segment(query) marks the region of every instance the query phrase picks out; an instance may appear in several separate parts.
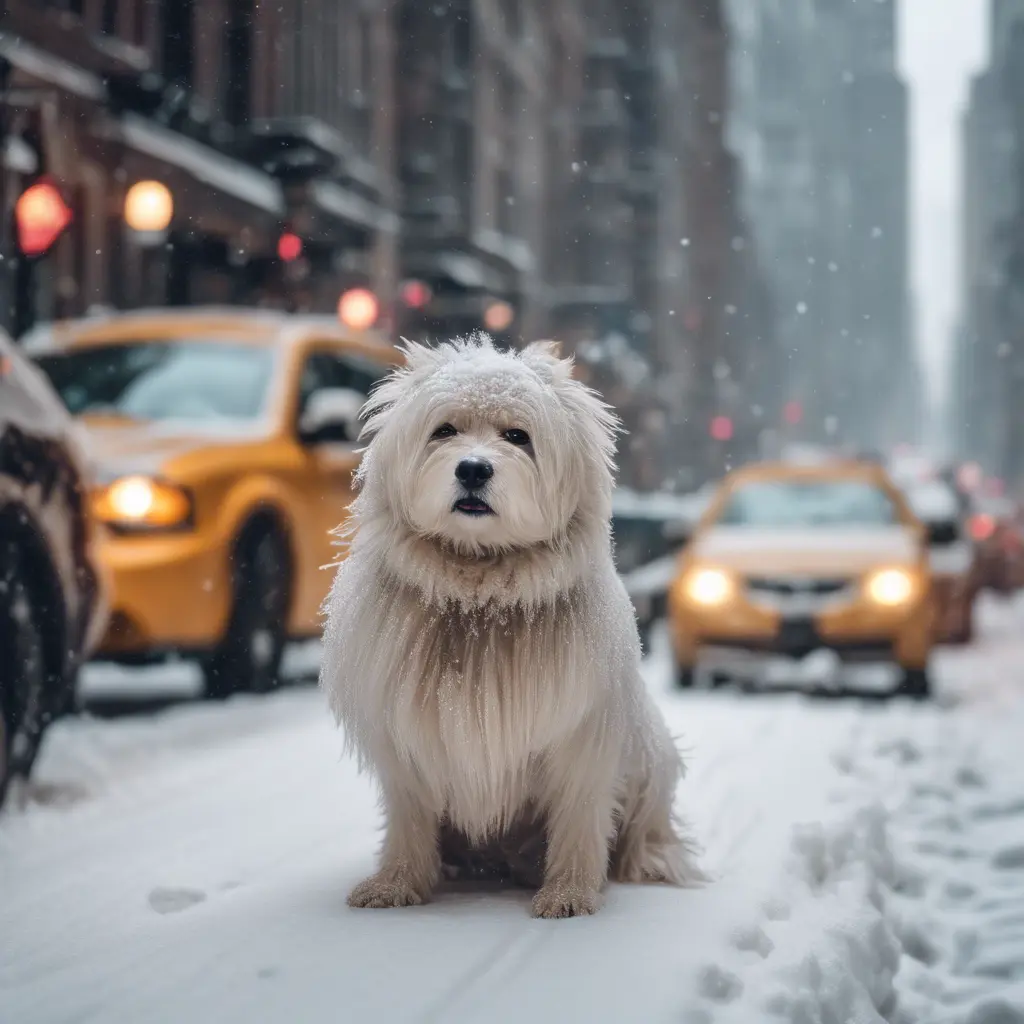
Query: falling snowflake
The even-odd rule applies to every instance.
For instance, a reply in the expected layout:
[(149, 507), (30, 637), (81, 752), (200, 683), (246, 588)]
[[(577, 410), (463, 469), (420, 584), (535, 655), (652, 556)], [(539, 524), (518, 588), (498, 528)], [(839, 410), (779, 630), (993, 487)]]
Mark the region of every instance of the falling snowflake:
[(807, 311), (808, 307), (806, 303), (801, 301), (796, 304), (796, 312), (801, 315), (804, 315)]

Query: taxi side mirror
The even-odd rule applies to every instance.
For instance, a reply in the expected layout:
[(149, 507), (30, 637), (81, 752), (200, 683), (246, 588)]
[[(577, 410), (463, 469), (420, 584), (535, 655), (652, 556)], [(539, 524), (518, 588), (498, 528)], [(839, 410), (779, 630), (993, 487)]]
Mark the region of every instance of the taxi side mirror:
[(366, 397), (351, 389), (343, 388), (325, 388), (312, 394), (300, 418), (298, 429), (300, 438), (305, 444), (312, 445), (328, 443), (353, 443), (357, 440), (359, 431), (359, 414)]
[(959, 524), (954, 521), (934, 521), (926, 524), (926, 534), (927, 542), (930, 547), (948, 547), (958, 542), (960, 538), (960, 531)]

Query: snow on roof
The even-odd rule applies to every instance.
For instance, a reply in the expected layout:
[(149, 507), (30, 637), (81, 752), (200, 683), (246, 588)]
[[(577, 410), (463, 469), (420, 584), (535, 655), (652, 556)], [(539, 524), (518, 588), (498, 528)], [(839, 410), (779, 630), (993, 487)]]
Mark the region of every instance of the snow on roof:
[(190, 173), (195, 179), (271, 213), (283, 214), (285, 209), (284, 196), (280, 185), (269, 175), (169, 129), (164, 128), (142, 117), (129, 113), (120, 117), (119, 130), (124, 142), (139, 151), (176, 166)]
[(959, 518), (960, 506), (955, 492), (950, 486), (937, 480), (916, 484), (906, 489), (906, 497), (914, 513), (923, 519), (930, 520)]

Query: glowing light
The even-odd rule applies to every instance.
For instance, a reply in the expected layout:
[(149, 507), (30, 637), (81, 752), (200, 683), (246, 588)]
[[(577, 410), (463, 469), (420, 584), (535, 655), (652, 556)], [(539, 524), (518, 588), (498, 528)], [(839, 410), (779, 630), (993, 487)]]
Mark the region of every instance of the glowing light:
[(489, 304), (484, 313), (484, 324), (489, 331), (498, 332), (506, 330), (514, 320), (515, 314), (513, 307), (509, 303), (499, 300)]
[(301, 238), (297, 235), (291, 232), (285, 232), (279, 237), (277, 248), (277, 252), (280, 259), (285, 262), (292, 262), (299, 258), (303, 250), (303, 244)]
[(170, 224), (173, 216), (174, 204), (170, 190), (160, 182), (151, 180), (136, 182), (126, 193), (124, 213), (125, 222), (132, 230), (145, 234), (156, 234), (164, 232)]
[(414, 309), (422, 309), (429, 304), (433, 296), (432, 289), (424, 282), (417, 280), (411, 280), (404, 283), (401, 290), (402, 300), (407, 307)]
[(72, 213), (55, 186), (47, 182), (38, 182), (27, 189), (19, 198), (15, 206), (15, 216), (19, 246), (22, 252), (29, 257), (40, 256), (48, 250), (72, 221)]
[(895, 606), (906, 603), (912, 595), (914, 588), (912, 578), (905, 572), (901, 570), (883, 570), (870, 577), (867, 586), (867, 593), (873, 601), (884, 606)]
[(694, 573), (687, 582), (686, 587), (687, 594), (694, 603), (707, 606), (714, 606), (723, 604), (732, 594), (732, 582), (726, 574), (718, 570), (712, 569), (706, 569)]
[(714, 417), (711, 422), (710, 429), (711, 436), (714, 440), (721, 441), (727, 441), (731, 439), (733, 435), (733, 424), (731, 419), (726, 416), (720, 415)]
[(379, 303), (375, 295), (366, 288), (356, 288), (345, 292), (340, 298), (338, 306), (338, 315), (343, 324), (355, 330), (365, 330), (372, 326), (377, 320), (379, 313)]

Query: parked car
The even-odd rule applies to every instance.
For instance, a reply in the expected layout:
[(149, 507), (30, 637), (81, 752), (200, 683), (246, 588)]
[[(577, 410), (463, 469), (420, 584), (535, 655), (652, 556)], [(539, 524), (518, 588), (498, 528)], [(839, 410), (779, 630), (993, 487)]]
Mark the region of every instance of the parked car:
[(612, 530), (617, 566), (633, 603), (642, 640), (646, 646), (653, 623), (665, 615), (668, 589), (673, 576), (677, 553), (687, 542), (709, 498), (706, 490), (687, 495), (660, 493), (638, 493), (620, 488), (613, 496)]
[(976, 601), (982, 586), (982, 562), (968, 531), (964, 504), (953, 486), (939, 477), (933, 480), (908, 486), (905, 491), (910, 506), (927, 530), (933, 590), (936, 601), (937, 638), (941, 642), (951, 644), (968, 644), (974, 639), (974, 613)]
[(1001, 595), (1009, 595), (1024, 587), (1024, 528), (1019, 507), (1008, 497), (978, 495), (971, 498), (971, 515), (969, 521), (969, 532), (977, 548), (981, 586)]
[(105, 590), (95, 555), (95, 532), (87, 516), (88, 470), (72, 420), (42, 373), (21, 354), (9, 337), (0, 332), (0, 803), (12, 778), (29, 775), (48, 725), (73, 705), (77, 670), (98, 643), (106, 622)]
[(715, 683), (736, 679), (755, 684), (804, 680), (808, 667), (819, 670), (825, 685), (843, 688), (868, 675), (874, 688), (881, 672), (886, 685), (910, 696), (925, 697), (930, 692), (929, 663), (934, 643), (935, 610), (924, 529), (882, 468), (866, 462), (834, 462), (816, 466), (773, 463), (752, 465), (728, 475), (683, 553), (669, 599), (670, 623), (680, 686), (689, 687), (706, 675)]
[(209, 697), (223, 697), (238, 691), (262, 692), (275, 687), (286, 641), (320, 634), (320, 609), (331, 580), (324, 568), (339, 557), (331, 532), (344, 518), (353, 494), (358, 411), (372, 386), (400, 358), (396, 347), (371, 334), (348, 331), (334, 318), (300, 318), (257, 310), (192, 309), (138, 312), (60, 323), (31, 337), (26, 346), (83, 428), (103, 479), (91, 496), (92, 513), (107, 529), (102, 555), (112, 581), (112, 619), (98, 651), (99, 658), (138, 664), (176, 654), (200, 659)]

